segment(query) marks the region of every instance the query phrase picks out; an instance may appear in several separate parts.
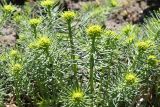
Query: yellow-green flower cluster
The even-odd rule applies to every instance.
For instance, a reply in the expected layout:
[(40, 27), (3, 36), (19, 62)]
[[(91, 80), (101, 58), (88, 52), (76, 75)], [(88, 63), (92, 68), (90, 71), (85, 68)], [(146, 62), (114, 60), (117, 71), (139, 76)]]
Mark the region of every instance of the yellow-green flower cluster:
[(11, 50), (10, 53), (10, 57), (13, 58), (19, 58), (19, 54), (20, 55), (18, 51), (16, 50)]
[(15, 15), (14, 17), (14, 21), (18, 23), (22, 21), (23, 20), (23, 16), (19, 15)]
[(40, 37), (34, 42), (29, 44), (29, 48), (34, 49), (48, 49), (51, 44), (51, 40), (46, 36), (42, 36), (44, 37)]
[(127, 85), (131, 85), (137, 82), (138, 79), (135, 73), (127, 73), (125, 76), (125, 81)]
[(77, 89), (73, 91), (71, 95), (71, 100), (76, 103), (77, 103), (81, 102), (84, 98), (84, 92), (82, 90), (78, 89)]
[(19, 34), (19, 39), (16, 41), (19, 43), (25, 42), (28, 38), (27, 36), (23, 34)]
[(132, 43), (134, 41), (135, 37), (136, 36), (130, 36), (126, 38), (125, 42), (128, 44), (128, 43)]
[(149, 41), (141, 41), (137, 43), (137, 45), (138, 49), (144, 51), (148, 49), (151, 45), (151, 41), (147, 40)]
[(111, 4), (114, 8), (115, 7), (119, 5), (117, 1), (118, 0), (111, 0)]
[(102, 30), (101, 26), (97, 25), (93, 25), (89, 26), (86, 30), (88, 36), (93, 37), (100, 36), (102, 32)]
[(127, 24), (127, 25), (123, 27), (122, 31), (126, 34), (128, 35), (132, 30), (133, 32), (134, 26), (130, 24)]
[(38, 102), (38, 107), (48, 107), (49, 105), (48, 100), (44, 100), (44, 98), (42, 101)]
[(113, 37), (117, 35), (116, 32), (115, 32), (111, 30), (107, 30), (103, 33), (105, 33), (105, 35), (109, 36), (113, 36)]
[(76, 14), (75, 12), (71, 11), (64, 11), (66, 12), (62, 13), (61, 17), (66, 21), (69, 22), (73, 20), (75, 18)]
[(10, 13), (14, 11), (15, 9), (16, 8), (12, 5), (4, 5), (3, 10), (6, 12)]
[(104, 35), (108, 37), (113, 39), (118, 40), (120, 39), (120, 36), (114, 31), (110, 30), (106, 30), (105, 32), (104, 30)]
[(37, 40), (37, 41), (39, 48), (48, 48), (51, 44), (51, 40), (47, 37), (42, 37)]
[(46, 7), (52, 7), (54, 5), (55, 1), (53, 0), (45, 0), (41, 2), (41, 6)]
[(11, 68), (13, 73), (19, 73), (23, 68), (21, 64), (17, 63), (11, 66), (13, 67)]
[(30, 43), (28, 47), (31, 49), (37, 49), (38, 48), (38, 44), (35, 42), (31, 42), (33, 43)]
[(42, 23), (42, 20), (39, 18), (34, 18), (29, 20), (29, 24), (34, 27), (35, 27)]
[(149, 55), (147, 59), (149, 60), (147, 60), (148, 64), (152, 66), (156, 66), (158, 63), (157, 57), (154, 55), (150, 55), (150, 57)]
[(0, 54), (0, 61), (6, 61), (7, 59), (6, 55), (4, 54)]

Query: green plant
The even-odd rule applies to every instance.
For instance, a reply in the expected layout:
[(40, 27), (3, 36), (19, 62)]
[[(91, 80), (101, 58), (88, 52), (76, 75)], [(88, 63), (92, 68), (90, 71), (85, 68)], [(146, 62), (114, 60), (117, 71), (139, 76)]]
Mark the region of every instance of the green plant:
[(71, 11), (67, 11), (63, 13), (61, 17), (66, 21), (67, 25), (69, 40), (71, 49), (71, 53), (72, 65), (72, 71), (74, 72), (74, 76), (76, 81), (77, 86), (78, 85), (77, 74), (77, 67), (75, 57), (75, 48), (73, 38), (72, 25), (71, 25), (73, 20), (76, 16), (77, 15), (73, 12)]
[[(92, 15), (85, 17), (86, 13), (81, 13), (82, 11), (74, 12), (76, 11), (67, 11), (63, 12), (59, 11), (59, 6), (54, 4), (51, 0), (45, 0), (45, 6), (40, 2), (31, 8), (27, 4), (22, 8), (25, 10), (18, 11), (19, 7), (15, 10), (5, 19), (5, 13), (2, 8), (1, 11), (2, 19), (6, 20), (0, 26), (6, 25), (9, 21), (12, 25), (16, 26), (19, 37), (14, 47), (10, 48), (3, 48), (2, 54), (0, 56), (0, 66), (1, 76), (5, 79), (1, 79), (0, 92), (0, 102), (5, 98), (3, 94), (12, 93), (17, 106), (22, 107), (28, 106), (39, 107), (49, 107), (47, 106), (61, 107), (123, 107), (132, 106), (136, 102), (140, 102), (141, 99), (144, 99), (144, 103), (151, 102), (151, 106), (159, 107), (159, 83), (160, 85), (159, 76), (160, 76), (159, 69), (159, 36), (158, 32), (159, 20), (158, 18), (154, 18), (147, 20), (144, 27), (130, 24), (127, 24), (118, 31), (113, 31), (102, 27), (100, 22), (98, 23), (96, 15), (105, 11), (100, 6), (96, 7), (98, 12), (91, 12)], [(157, 13), (157, 17), (159, 17), (159, 13)], [(103, 10), (98, 10), (99, 7)], [(36, 12), (32, 10), (37, 9)]]
[[(86, 31), (88, 36), (90, 36), (91, 40), (91, 44), (90, 55), (90, 62), (89, 60), (90, 64), (90, 72), (89, 70), (90, 74), (90, 80), (89, 78), (90, 84), (90, 90), (91, 94), (94, 94), (94, 71), (95, 61), (94, 57), (95, 51), (95, 44), (96, 46), (95, 42), (96, 38), (101, 35), (102, 30), (101, 27), (102, 26), (96, 25), (91, 25), (93, 26), (89, 26)], [(93, 107), (94, 101), (92, 97), (92, 103), (91, 107)]]

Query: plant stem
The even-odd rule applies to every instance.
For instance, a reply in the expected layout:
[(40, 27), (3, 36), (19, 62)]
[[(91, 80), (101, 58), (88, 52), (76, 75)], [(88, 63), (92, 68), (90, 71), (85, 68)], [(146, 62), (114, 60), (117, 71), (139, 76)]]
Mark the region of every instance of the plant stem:
[[(105, 83), (103, 83), (105, 75), (105, 69), (106, 68), (102, 67), (102, 72), (100, 82), (101, 80), (100, 91), (102, 93), (99, 93), (103, 95), (102, 96), (100, 95), (103, 100), (102, 101), (103, 105), (105, 103), (106, 97), (105, 98), (106, 93), (104, 92), (103, 85)], [(104, 105), (101, 106), (104, 107)], [(107, 90), (107, 89), (106, 88), (106, 90)], [(107, 97), (107, 99), (108, 99), (108, 98)]]
[(70, 41), (71, 52), (72, 66), (72, 71), (74, 72), (74, 76), (76, 81), (77, 86), (78, 85), (77, 74), (77, 67), (75, 57), (75, 52), (73, 38), (71, 24), (71, 23), (69, 20), (68, 25), (68, 29), (69, 33), (68, 33)]
[(49, 18), (51, 18), (52, 17), (51, 12), (51, 7), (49, 6), (47, 11), (48, 11)]
[[(94, 66), (94, 56), (93, 56), (95, 52), (95, 37), (92, 37), (91, 51), (90, 54), (90, 81), (89, 79), (90, 83), (90, 89), (92, 96), (94, 92), (94, 86), (93, 88), (94, 82), (93, 84), (94, 80), (93, 81), (94, 77), (93, 79), (94, 74), (93, 76)], [(93, 107), (93, 95), (92, 98), (92, 103), (91, 107)]]
[(19, 85), (18, 87), (19, 83), (19, 79), (20, 81), (19, 74), (16, 74), (15, 77), (15, 81), (14, 86), (15, 84), (15, 89), (16, 101), (18, 106), (21, 106), (20, 96), (19, 92), (20, 94)]
[(37, 30), (35, 26), (33, 26), (33, 34), (36, 39), (37, 36)]

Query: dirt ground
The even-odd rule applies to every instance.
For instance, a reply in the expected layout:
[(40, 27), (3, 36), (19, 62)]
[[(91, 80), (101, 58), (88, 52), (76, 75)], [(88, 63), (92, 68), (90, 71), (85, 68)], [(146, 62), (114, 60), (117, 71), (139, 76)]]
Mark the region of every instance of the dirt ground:
[[(157, 10), (160, 8), (160, 1), (158, 0), (118, 0), (118, 1), (122, 6), (117, 9), (113, 13), (106, 16), (106, 19), (104, 23), (106, 27), (110, 29), (114, 29), (114, 30), (120, 27), (126, 23), (132, 23), (134, 24), (143, 23), (143, 20), (144, 18), (149, 16), (150, 11)], [(65, 9), (70, 9), (79, 10), (81, 7), (82, 2), (88, 2), (88, 0), (76, 0), (76, 2), (73, 0), (71, 1), (69, 1), (65, 2), (65, 6), (64, 4)], [(94, 2), (99, 2), (97, 3), (104, 1), (102, 0), (91, 0)]]
[(108, 16), (105, 23), (106, 27), (111, 28), (109, 29), (114, 29), (121, 26), (126, 23), (140, 24), (144, 22), (144, 18), (148, 17), (150, 16), (150, 12), (155, 11), (153, 10), (158, 10), (160, 7), (160, 1), (158, 2), (159, 1), (155, 1), (153, 0), (152, 2), (145, 0), (134, 0), (134, 1), (126, 5), (124, 4), (120, 9)]

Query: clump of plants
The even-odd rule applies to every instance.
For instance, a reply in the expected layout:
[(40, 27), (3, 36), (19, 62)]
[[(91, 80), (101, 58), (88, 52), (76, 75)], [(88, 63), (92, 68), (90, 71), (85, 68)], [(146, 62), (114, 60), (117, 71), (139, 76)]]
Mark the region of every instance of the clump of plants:
[(3, 105), (7, 94), (11, 93), (16, 105), (19, 107), (31, 106), (36, 107), (101, 107), (125, 107), (144, 104), (149, 104), (157, 107), (160, 105), (158, 100), (159, 96), (159, 83), (160, 85), (159, 76), (159, 37), (157, 32), (152, 32), (158, 29), (159, 22), (159, 18), (150, 19), (144, 26), (140, 27), (136, 25), (128, 24), (125, 26), (118, 32), (106, 29), (99, 23), (95, 22), (94, 24), (93, 19), (81, 20), (84, 16), (78, 12), (70, 10), (66, 11), (58, 11), (59, 7), (56, 3), (51, 0), (44, 0), (36, 3), (39, 4), (34, 7), (39, 9), (35, 12), (32, 12), (32, 8), (27, 5), (23, 6), (24, 10), (18, 11), (20, 7), (16, 7), (10, 4), (8, 5), (4, 5), (1, 10), (1, 16), (4, 21), (1, 23), (1, 27), (9, 22), (17, 27), (19, 38), (17, 41), (15, 46), (11, 48), (5, 48), (0, 56), (0, 65), (1, 77), (6, 78), (2, 80), (2, 87), (0, 86), (0, 96)]

